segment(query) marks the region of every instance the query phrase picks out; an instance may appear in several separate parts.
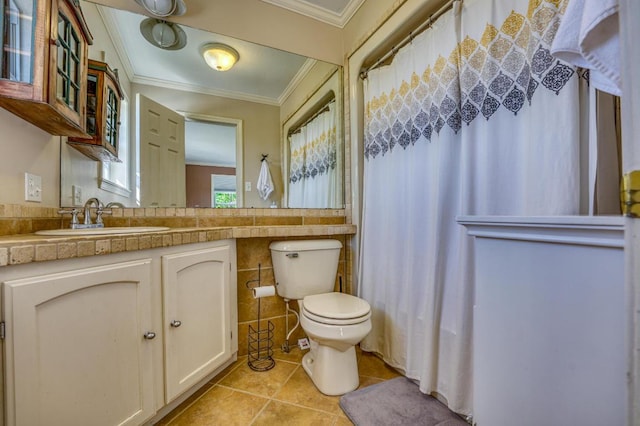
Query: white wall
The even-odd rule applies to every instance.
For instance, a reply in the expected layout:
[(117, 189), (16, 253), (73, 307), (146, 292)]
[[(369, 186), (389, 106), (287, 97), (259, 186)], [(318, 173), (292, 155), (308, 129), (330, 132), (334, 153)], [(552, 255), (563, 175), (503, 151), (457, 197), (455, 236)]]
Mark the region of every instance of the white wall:
[[(9, 204), (24, 204), (48, 207), (55, 207), (59, 205), (59, 157), (60, 137), (52, 136), (0, 107), (0, 188), (0, 203)], [(32, 173), (42, 177), (42, 203), (26, 202), (24, 196), (24, 172)]]

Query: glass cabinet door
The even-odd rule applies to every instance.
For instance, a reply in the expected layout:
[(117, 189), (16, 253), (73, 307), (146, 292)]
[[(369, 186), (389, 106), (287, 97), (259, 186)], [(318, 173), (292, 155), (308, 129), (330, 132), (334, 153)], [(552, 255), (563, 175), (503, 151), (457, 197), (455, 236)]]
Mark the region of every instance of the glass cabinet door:
[(28, 83), (32, 83), (33, 59), (33, 42), (34, 26), (36, 22), (35, 9), (37, 1), (33, 0), (0, 0), (0, 33), (2, 37), (2, 48), (0, 52), (0, 79)]
[(58, 14), (57, 57), (57, 98), (72, 109), (77, 112), (79, 111), (79, 99), (81, 79), (81, 69), (82, 49), (81, 38), (67, 16), (60, 12)]
[(120, 97), (118, 96), (113, 88), (108, 85), (106, 86), (107, 92), (105, 102), (106, 113), (105, 120), (105, 141), (110, 147), (112, 152), (117, 153), (118, 151), (117, 143), (118, 139), (118, 135), (119, 117), (118, 117)]

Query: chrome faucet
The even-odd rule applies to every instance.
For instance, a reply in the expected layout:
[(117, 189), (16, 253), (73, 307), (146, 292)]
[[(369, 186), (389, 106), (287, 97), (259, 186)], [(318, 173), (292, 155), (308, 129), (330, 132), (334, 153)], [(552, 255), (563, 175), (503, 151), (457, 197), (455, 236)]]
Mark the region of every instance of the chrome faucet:
[(106, 214), (108, 215), (113, 213), (112, 208), (116, 207), (123, 208), (125, 207), (122, 203), (118, 202), (109, 202), (106, 206), (102, 206), (101, 202), (96, 212), (96, 224), (103, 226), (104, 226), (102, 215)]
[(102, 209), (103, 206), (99, 199), (95, 197), (93, 197), (88, 199), (85, 203), (84, 208), (84, 224), (85, 226), (90, 225), (92, 224), (91, 219), (91, 207), (94, 206), (98, 209)]

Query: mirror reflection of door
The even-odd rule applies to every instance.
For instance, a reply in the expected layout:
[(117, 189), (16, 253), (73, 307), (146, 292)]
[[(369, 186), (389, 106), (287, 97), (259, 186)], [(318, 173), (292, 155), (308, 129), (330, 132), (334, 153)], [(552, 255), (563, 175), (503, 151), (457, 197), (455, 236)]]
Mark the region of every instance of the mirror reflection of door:
[(201, 207), (232, 208), (239, 207), (239, 195), (236, 190), (237, 186), (237, 166), (238, 162), (236, 145), (238, 129), (236, 123), (193, 119), (188, 113), (185, 128), (186, 154), (185, 158), (186, 168), (186, 207)]
[(138, 165), (140, 205), (155, 207), (163, 206), (172, 207), (185, 207), (185, 120), (183, 116), (172, 110), (138, 93), (137, 95), (138, 138), (140, 156)]

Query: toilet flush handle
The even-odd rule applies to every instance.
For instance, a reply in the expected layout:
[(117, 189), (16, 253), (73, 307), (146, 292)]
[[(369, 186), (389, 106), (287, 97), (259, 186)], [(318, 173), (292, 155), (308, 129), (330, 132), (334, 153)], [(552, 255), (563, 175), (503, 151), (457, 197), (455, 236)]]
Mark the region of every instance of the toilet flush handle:
[(298, 258), (299, 256), (299, 254), (297, 253), (287, 253), (286, 256), (290, 258)]

